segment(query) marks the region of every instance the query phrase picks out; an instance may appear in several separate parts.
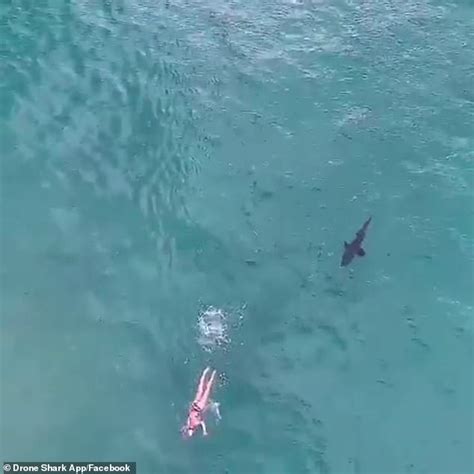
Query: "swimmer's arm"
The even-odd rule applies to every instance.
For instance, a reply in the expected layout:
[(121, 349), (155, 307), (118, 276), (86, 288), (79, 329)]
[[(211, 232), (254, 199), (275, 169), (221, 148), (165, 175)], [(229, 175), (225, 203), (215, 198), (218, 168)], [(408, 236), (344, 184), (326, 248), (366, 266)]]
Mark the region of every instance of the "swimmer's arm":
[(213, 409), (214, 407), (215, 414), (218, 420), (221, 420), (222, 418), (220, 412), (220, 403), (216, 402), (213, 403)]
[(208, 434), (205, 423), (203, 420), (201, 423), (200, 422), (203, 431), (203, 435), (205, 436), (209, 435)]

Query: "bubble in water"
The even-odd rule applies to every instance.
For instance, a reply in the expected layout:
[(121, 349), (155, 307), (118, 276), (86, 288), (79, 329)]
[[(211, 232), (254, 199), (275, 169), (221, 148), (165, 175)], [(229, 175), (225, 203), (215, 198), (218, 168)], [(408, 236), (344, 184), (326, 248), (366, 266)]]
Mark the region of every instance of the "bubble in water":
[(227, 325), (225, 313), (220, 309), (211, 306), (200, 312), (198, 320), (198, 329), (199, 333), (198, 342), (204, 350), (210, 352), (216, 348), (224, 345), (228, 343), (229, 339), (227, 335)]

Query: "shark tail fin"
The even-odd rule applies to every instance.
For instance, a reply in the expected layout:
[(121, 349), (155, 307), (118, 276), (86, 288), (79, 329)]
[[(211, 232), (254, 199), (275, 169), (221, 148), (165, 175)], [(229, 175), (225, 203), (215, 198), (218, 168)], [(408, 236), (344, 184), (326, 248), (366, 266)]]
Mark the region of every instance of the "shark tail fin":
[(361, 257), (365, 256), (366, 254), (365, 250), (361, 247), (361, 249), (360, 247), (357, 253), (358, 256)]

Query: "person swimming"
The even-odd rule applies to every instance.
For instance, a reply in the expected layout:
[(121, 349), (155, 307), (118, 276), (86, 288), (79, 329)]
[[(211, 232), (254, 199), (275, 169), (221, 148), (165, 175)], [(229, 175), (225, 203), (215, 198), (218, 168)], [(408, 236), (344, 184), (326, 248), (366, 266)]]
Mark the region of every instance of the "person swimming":
[(215, 412), (218, 418), (220, 418), (218, 404), (210, 400), (210, 395), (216, 374), (214, 369), (209, 377), (206, 381), (206, 377), (211, 368), (206, 367), (201, 375), (197, 391), (194, 399), (190, 406), (186, 424), (182, 429), (183, 436), (186, 438), (191, 438), (200, 426), (202, 429), (204, 437), (208, 435), (204, 418), (205, 412), (209, 409), (213, 409)]

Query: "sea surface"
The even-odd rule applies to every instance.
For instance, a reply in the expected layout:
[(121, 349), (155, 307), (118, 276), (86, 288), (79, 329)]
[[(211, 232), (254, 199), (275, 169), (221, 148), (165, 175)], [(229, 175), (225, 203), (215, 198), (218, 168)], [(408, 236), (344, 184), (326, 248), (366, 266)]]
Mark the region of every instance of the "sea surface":
[[(474, 88), (474, 3), (470, 0), (0, 0), (0, 164), (1, 460), (18, 461), (136, 461), (139, 474), (468, 474), (474, 472), (473, 440)], [(209, 421), (209, 436), (183, 441), (180, 432), (201, 371), (210, 364), (220, 375), (212, 397), (221, 404), (222, 422)], [(210, 306), (226, 315), (228, 342), (205, 350), (198, 326), (200, 315)], [(341, 269), (342, 249), (370, 215), (372, 219), (364, 244), (366, 256)]]

